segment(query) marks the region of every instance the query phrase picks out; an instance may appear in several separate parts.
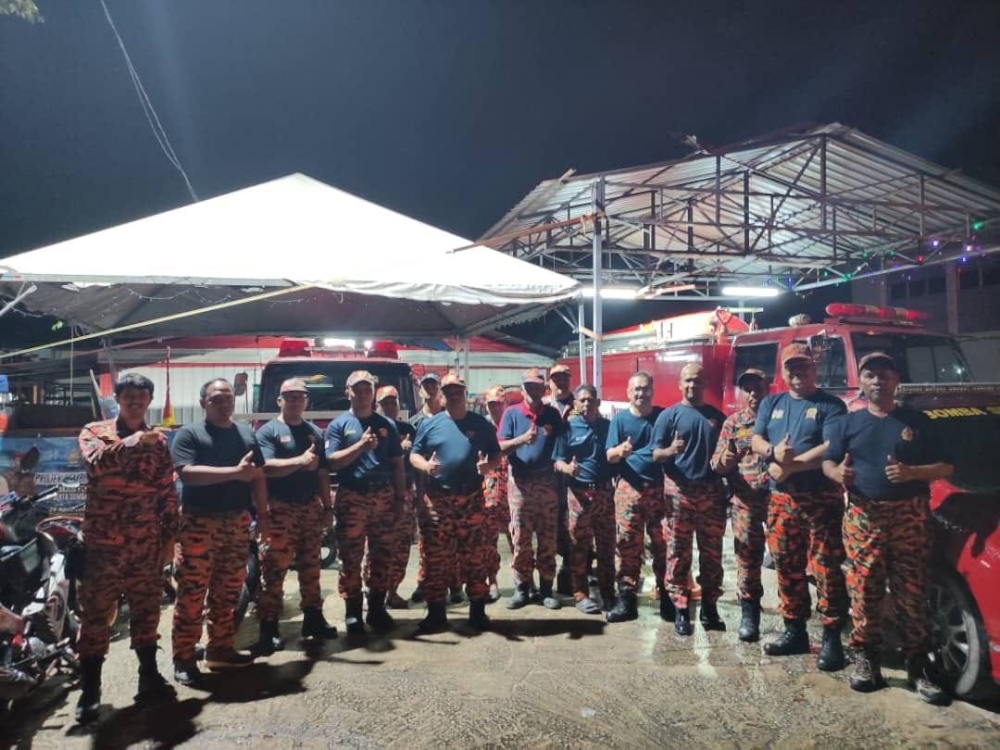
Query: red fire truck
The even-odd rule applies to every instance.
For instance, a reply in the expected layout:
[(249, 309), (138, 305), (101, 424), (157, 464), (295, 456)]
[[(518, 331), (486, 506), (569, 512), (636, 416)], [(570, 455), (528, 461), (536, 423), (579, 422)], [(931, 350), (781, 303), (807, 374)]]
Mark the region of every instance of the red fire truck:
[[(792, 342), (809, 343), (817, 360), (817, 384), (857, 408), (861, 406), (857, 362), (870, 351), (884, 351), (894, 356), (902, 381), (897, 395), (909, 406), (923, 410), (955, 456), (956, 471), (950, 481), (934, 482), (931, 503), (938, 523), (930, 600), (934, 627), (943, 667), (957, 696), (972, 698), (992, 692), (1000, 681), (1000, 467), (995, 454), (1000, 443), (1000, 383), (976, 383), (955, 338), (925, 328), (926, 314), (911, 310), (839, 303), (828, 305), (823, 322), (812, 322), (805, 316), (794, 316), (786, 327), (757, 331), (723, 309), (656, 321), (605, 335), (602, 339), (603, 406), (611, 413), (627, 406), (626, 389), (629, 376), (640, 369), (653, 374), (656, 402), (665, 406), (679, 401), (679, 372), (689, 361), (703, 364), (709, 380), (705, 399), (730, 414), (739, 407), (738, 374), (751, 367), (763, 370), (772, 380), (774, 390), (785, 390), (778, 359), (782, 348)], [(561, 362), (575, 368), (580, 353), (570, 350)]]

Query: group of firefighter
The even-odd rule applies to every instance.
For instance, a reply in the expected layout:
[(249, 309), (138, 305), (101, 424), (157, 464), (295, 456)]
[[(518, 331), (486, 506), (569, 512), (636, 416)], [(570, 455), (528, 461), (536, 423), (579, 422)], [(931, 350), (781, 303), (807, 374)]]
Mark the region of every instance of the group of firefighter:
[[(767, 374), (750, 368), (737, 377), (742, 408), (728, 417), (705, 401), (706, 372), (693, 362), (680, 371), (680, 401), (666, 409), (654, 405), (653, 375), (636, 371), (627, 382), (628, 405), (608, 420), (601, 415), (597, 389), (584, 383), (571, 390), (568, 367), (525, 371), (517, 400), (499, 385), (486, 392), (486, 416), (470, 411), (466, 384), (458, 373), (426, 374), (420, 382), (423, 407), (409, 422), (400, 420), (399, 392), (360, 369), (346, 380), (350, 407), (322, 432), (302, 416), (308, 407), (308, 386), (299, 378), (283, 382), (278, 399), (280, 414), (256, 432), (232, 420), (235, 404), (231, 383), (216, 378), (200, 389), (205, 421), (181, 427), (172, 443), (145, 422), (154, 384), (139, 374), (124, 375), (115, 386), (119, 417), (88, 424), (79, 438), (89, 477), (78, 647), (83, 678), (75, 717), (83, 723), (99, 716), (102, 662), (108, 649), (109, 620), (123, 594), (131, 608), (131, 644), (139, 659), (138, 703), (176, 694), (159, 672), (156, 659), (163, 562), (173, 561), (177, 586), (172, 632), (174, 679), (187, 686), (200, 681), (196, 647), (207, 619), (206, 667), (213, 670), (244, 666), (284, 646), (279, 630), (284, 578), (294, 563), (299, 578), (303, 639), (321, 640), (338, 636), (323, 616), (318, 554), (324, 532), (334, 523), (341, 566), (338, 582), (348, 635), (390, 632), (396, 625), (388, 610), (409, 606), (398, 590), (406, 570), (416, 520), (420, 566), (414, 599), (428, 604), (419, 632), (437, 632), (448, 627), (446, 604), (466, 591), (471, 629), (488, 629), (487, 604), (499, 600), (500, 538), (506, 536), (511, 552), (514, 589), (505, 606), (515, 611), (535, 602), (556, 610), (570, 594), (578, 611), (615, 623), (636, 619), (647, 538), (660, 614), (682, 636), (692, 635), (692, 547), (698, 541), (701, 628), (726, 630), (717, 605), (723, 582), (722, 549), (727, 517), (733, 529), (741, 617), (737, 637), (750, 643), (760, 638), (761, 569), (766, 545), (774, 561), (784, 631), (762, 649), (771, 657), (809, 653), (810, 575), (815, 585), (824, 638), (816, 662), (826, 672), (846, 667), (840, 631), (851, 616), (852, 688), (865, 692), (881, 688), (882, 603), (891, 588), (909, 684), (930, 704), (948, 700), (931, 668), (925, 598), (930, 546), (928, 483), (953, 471), (947, 452), (931, 436), (925, 415), (896, 405), (897, 366), (889, 354), (871, 353), (859, 362), (862, 395), (853, 409), (816, 386), (816, 365), (806, 344), (785, 346), (779, 359), (787, 392), (771, 394)], [(250, 517), (255, 516), (263, 583), (257, 605), (260, 638), (251, 653), (236, 650), (234, 609), (245, 579)], [(174, 472), (183, 486), (178, 504)]]

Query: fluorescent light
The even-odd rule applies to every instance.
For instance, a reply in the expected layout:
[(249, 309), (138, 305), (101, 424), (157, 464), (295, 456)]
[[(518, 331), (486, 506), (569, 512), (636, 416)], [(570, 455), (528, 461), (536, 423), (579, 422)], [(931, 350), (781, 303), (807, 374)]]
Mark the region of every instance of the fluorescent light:
[(696, 284), (676, 284), (671, 286), (653, 287), (648, 287), (641, 291), (646, 298), (650, 298), (666, 294), (677, 293), (688, 291), (693, 291), (697, 289)]
[(739, 298), (758, 297), (776, 297), (782, 294), (785, 290), (778, 287), (754, 287), (728, 286), (721, 289), (722, 296)]
[(334, 338), (324, 338), (323, 343), (323, 347), (341, 347), (353, 349), (356, 348), (356, 340), (352, 339)]
[[(600, 294), (602, 299), (633, 300), (637, 297), (638, 288), (632, 287), (601, 286)], [(581, 296), (592, 299), (594, 295), (593, 286), (586, 286), (581, 289)]]

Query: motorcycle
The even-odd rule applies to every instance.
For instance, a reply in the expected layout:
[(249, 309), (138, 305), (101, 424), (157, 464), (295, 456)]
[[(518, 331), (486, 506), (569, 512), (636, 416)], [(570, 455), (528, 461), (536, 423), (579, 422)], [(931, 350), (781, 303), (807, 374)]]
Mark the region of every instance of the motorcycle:
[(67, 571), (67, 559), (80, 543), (79, 527), (71, 519), (47, 518), (36, 504), (55, 495), (58, 489), (54, 489), (23, 498), (12, 492), (0, 502), (0, 715), (8, 709), (12, 701), (22, 698), (37, 687), (54, 672), (66, 669), (77, 673), (79, 666), (73, 648), (79, 624), (73, 610), (73, 587)]

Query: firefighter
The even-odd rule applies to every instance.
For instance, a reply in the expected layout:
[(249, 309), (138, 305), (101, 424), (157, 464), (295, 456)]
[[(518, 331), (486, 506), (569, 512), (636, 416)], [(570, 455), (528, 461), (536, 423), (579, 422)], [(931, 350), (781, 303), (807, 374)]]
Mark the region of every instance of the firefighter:
[(398, 588), (405, 576), (415, 529), (415, 511), (412, 500), (412, 493), (414, 489), (414, 473), (409, 460), (409, 455), (416, 429), (411, 423), (399, 419), (400, 409), (398, 390), (392, 385), (379, 388), (376, 395), (376, 401), (380, 413), (396, 424), (403, 456), (405, 480), (408, 492), (404, 500), (401, 521), (396, 527), (397, 537), (393, 544), (392, 561), (386, 604), (387, 609), (407, 609), (409, 605), (406, 599), (399, 595)]
[[(544, 370), (530, 369), (522, 374), (523, 402), (509, 407), (505, 410), (498, 435), (501, 448), (507, 456), (509, 465), (508, 496), (511, 518), (510, 527), (514, 549), (512, 565), (515, 591), (507, 605), (508, 609), (520, 609), (530, 602), (534, 571), (538, 569), (539, 579), (538, 598), (547, 609), (560, 609), (562, 603), (553, 590), (557, 536), (557, 484), (552, 459), (552, 451), (563, 426), (563, 421), (556, 409), (543, 403), (545, 380)], [(533, 550), (532, 535), (537, 536), (537, 553)]]
[(760, 603), (763, 593), (761, 582), (761, 568), (764, 556), (767, 507), (767, 474), (763, 459), (752, 452), (750, 445), (759, 405), (771, 388), (765, 372), (757, 369), (747, 369), (737, 378), (742, 408), (727, 418), (722, 427), (716, 450), (711, 461), (712, 469), (725, 478), (729, 494), (730, 521), (732, 526), (737, 570), (737, 591), (741, 606), (741, 620), (738, 632), (739, 640), (753, 643), (759, 639)]
[(722, 550), (726, 521), (726, 495), (722, 480), (712, 469), (710, 464), (725, 417), (719, 410), (704, 401), (706, 375), (701, 364), (689, 363), (681, 369), (679, 384), (683, 400), (661, 412), (656, 421), (652, 438), (654, 460), (662, 465), (664, 478), (664, 504), (671, 509), (666, 514), (669, 524), (667, 536), (667, 590), (675, 608), (675, 631), (681, 635), (692, 634), (689, 612), (693, 537), (697, 534), (702, 595), (699, 620), (705, 630), (727, 630), (716, 608), (723, 581)]
[(266, 482), (254, 454), (259, 449), (250, 427), (232, 422), (235, 403), (232, 385), (222, 378), (206, 382), (200, 390), (200, 403), (205, 412), (205, 421), (184, 426), (177, 432), (171, 448), (174, 464), (183, 484), (176, 562), (177, 593), (172, 630), (174, 677), (180, 684), (194, 685), (200, 677), (194, 650), (200, 637), (207, 603), (208, 641), (205, 658), (206, 666), (212, 670), (248, 666), (253, 660), (253, 655), (234, 649), (236, 630), (233, 614), (245, 579), (251, 506), (257, 506), (257, 530), (262, 541), (268, 539)]
[(500, 450), (495, 431), (485, 418), (468, 410), (465, 382), (456, 372), (449, 372), (440, 382), (446, 405), (442, 413), (422, 423), (414, 440), (410, 460), (415, 469), (424, 474), (425, 493), (418, 502), (418, 517), (426, 552), (426, 574), (424, 589), (429, 612), (419, 625), (421, 632), (435, 632), (447, 627), (446, 604), (449, 584), (454, 575), (454, 562), (457, 558), (470, 605), (469, 622), (476, 630), (485, 630), (488, 624), (485, 608), (488, 590), (487, 581), (483, 480), (499, 463)]
[(659, 591), (660, 615), (664, 620), (674, 621), (674, 606), (664, 590), (666, 569), (665, 512), (662, 471), (653, 459), (652, 428), (663, 409), (653, 405), (654, 388), (653, 377), (648, 372), (638, 371), (631, 376), (627, 385), (628, 408), (615, 414), (610, 425), (606, 445), (606, 455), (609, 462), (617, 467), (618, 477), (614, 493), (615, 519), (617, 531), (618, 571), (617, 577), (618, 595), (616, 602), (606, 616), (608, 622), (628, 621), (638, 618), (637, 593), (643, 559), (644, 538), (647, 530), (650, 536), (656, 585)]
[(774, 558), (784, 630), (778, 639), (764, 645), (764, 653), (775, 656), (809, 653), (809, 640), (805, 625), (812, 609), (806, 575), (807, 562), (815, 578), (819, 611), (825, 633), (816, 664), (823, 671), (841, 670), (845, 663), (840, 633), (847, 613), (847, 597), (843, 572), (844, 552), (841, 528), (844, 509), (842, 491), (822, 473), (822, 461), (828, 439), (835, 434), (846, 409), (842, 401), (816, 387), (816, 366), (809, 346), (792, 342), (781, 351), (782, 377), (790, 390), (765, 397), (759, 409), (752, 440), (753, 451), (767, 460), (770, 485), (768, 516), (768, 545)]
[(348, 635), (365, 634), (365, 625), (363, 621), (362, 562), (367, 544), (370, 561), (367, 624), (377, 632), (389, 632), (396, 624), (384, 607), (391, 578), (392, 551), (396, 536), (396, 526), (401, 523), (407, 494), (400, 441), (393, 421), (374, 411), (376, 377), (366, 370), (351, 372), (347, 380), (347, 393), (352, 407), (328, 424), (325, 437), (325, 449), (330, 469), (338, 472), (339, 486), (335, 510), (338, 551), (342, 565), (338, 581), (338, 590), (345, 603), (345, 621)]
[(948, 703), (947, 695), (937, 683), (927, 656), (930, 644), (926, 602), (931, 534), (929, 523), (929, 482), (951, 476), (954, 468), (943, 446), (931, 434), (929, 420), (923, 413), (896, 405), (894, 398), (899, 378), (894, 358), (882, 352), (872, 352), (859, 361), (859, 383), (867, 399), (867, 408), (848, 414), (824, 456), (823, 469), (828, 478), (847, 488), (848, 500), (843, 522), (843, 537), (850, 566), (847, 580), (854, 628), (849, 644), (857, 656), (848, 682), (855, 691), (870, 692), (885, 686), (880, 667), (881, 631), (887, 583), (892, 594), (909, 683), (923, 700), (934, 705)]
[(329, 476), (321, 431), (302, 416), (308, 405), (308, 393), (305, 381), (295, 378), (281, 383), (278, 400), (280, 416), (268, 422), (257, 431), (256, 437), (266, 462), (263, 469), (267, 484), (269, 537), (261, 552), (262, 588), (257, 605), (260, 632), (256, 652), (261, 655), (268, 655), (285, 647), (278, 629), (278, 619), (282, 612), (284, 578), (294, 560), (297, 570), (303, 617), (301, 632), (304, 639), (336, 638), (337, 630), (326, 622), (322, 611), (323, 601), (320, 585), (319, 552), (325, 530), (331, 528), (333, 511)]
[(566, 431), (559, 438), (554, 449), (555, 469), (566, 478), (568, 498), (568, 528), (571, 545), (570, 562), (572, 577), (572, 593), (578, 610), (586, 614), (600, 614), (603, 608), (590, 597), (588, 572), (592, 545), (596, 544), (599, 586), (603, 605), (609, 610), (614, 597), (615, 557), (615, 517), (611, 482), (612, 470), (607, 460), (606, 445), (610, 422), (599, 414), (600, 401), (595, 386), (583, 383), (575, 391), (576, 413), (567, 420)]
[(154, 384), (147, 378), (137, 374), (126, 374), (115, 385), (115, 398), (119, 406), (118, 418), (86, 424), (79, 437), (80, 454), (87, 470), (87, 499), (83, 522), (87, 562), (80, 585), (81, 620), (76, 649), (81, 663), (81, 693), (74, 716), (81, 724), (97, 718), (100, 706), (102, 665), (109, 646), (110, 629), (107, 625), (123, 592), (131, 609), (130, 627), (131, 643), (140, 663), (136, 703), (176, 695), (173, 689), (161, 676), (156, 661), (164, 552), (171, 552), (178, 522), (173, 467), (165, 435), (146, 426), (145, 415), (153, 396)]
[[(557, 524), (557, 549), (560, 561), (556, 582), (556, 589), (559, 594), (569, 596), (574, 593), (573, 588), (570, 559), (571, 555), (571, 545), (568, 522), (568, 509), (567, 476), (557, 471), (558, 515)], [(556, 409), (565, 422), (569, 417), (573, 409), (575, 401), (574, 393), (571, 389), (571, 369), (564, 364), (556, 364), (548, 372), (548, 382), (550, 394), (545, 400), (546, 403)]]
[[(501, 558), (498, 547), (500, 533), (502, 532), (507, 541), (509, 551), (513, 556), (513, 546), (510, 531), (510, 512), (507, 493), (508, 469), (506, 458), (502, 454), (498, 464), (485, 478), (484, 488), (486, 515), (485, 536), (487, 547), (487, 567), (489, 590), (486, 600), (490, 603), (500, 600), (500, 593), (497, 576), (501, 565)], [(485, 396), (487, 411), (486, 417), (495, 431), (499, 429), (503, 413), (507, 405), (506, 390), (500, 385), (489, 388)]]

